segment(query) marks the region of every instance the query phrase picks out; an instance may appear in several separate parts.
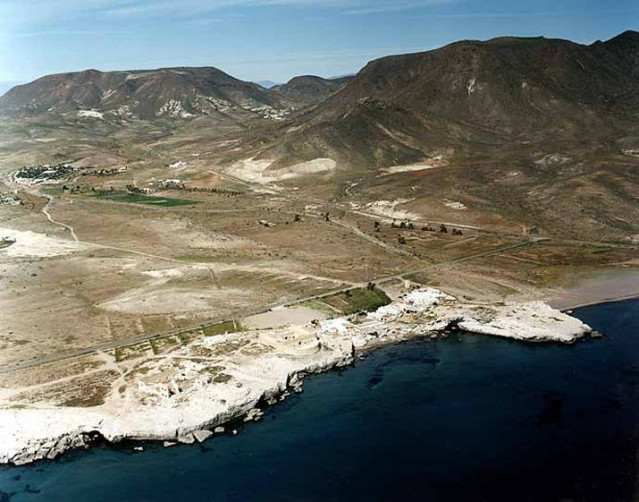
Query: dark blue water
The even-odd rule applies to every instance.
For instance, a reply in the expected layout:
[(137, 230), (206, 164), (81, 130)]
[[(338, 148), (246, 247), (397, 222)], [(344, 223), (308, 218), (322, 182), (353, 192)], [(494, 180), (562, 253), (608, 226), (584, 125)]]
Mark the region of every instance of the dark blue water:
[(308, 378), (303, 396), (295, 396), (268, 411), (264, 421), (244, 428), (237, 437), (217, 437), (204, 445), (169, 448), (150, 447), (143, 453), (103, 448), (64, 457), (59, 461), (23, 468), (0, 468), (0, 501), (172, 501), (319, 500), (548, 501), (571, 500), (616, 501), (637, 499), (639, 458), (639, 300), (582, 308), (575, 314), (608, 336), (571, 346), (531, 345), (480, 336), (455, 336), (443, 341), (418, 341), (380, 350), (353, 368)]

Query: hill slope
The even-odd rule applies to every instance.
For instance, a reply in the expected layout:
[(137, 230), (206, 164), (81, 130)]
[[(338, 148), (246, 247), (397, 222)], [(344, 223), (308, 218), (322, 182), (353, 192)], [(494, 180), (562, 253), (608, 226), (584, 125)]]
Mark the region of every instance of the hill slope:
[(295, 77), (285, 84), (273, 86), (270, 91), (282, 96), (299, 107), (303, 107), (313, 105), (319, 103), (344, 87), (353, 77), (344, 77), (333, 79), (325, 79), (321, 77), (310, 75)]
[(81, 115), (97, 117), (104, 114), (126, 118), (138, 118), (149, 119), (159, 117), (188, 118), (201, 115), (218, 114), (244, 114), (251, 113), (268, 117), (281, 117), (279, 111), (287, 106), (283, 99), (254, 84), (238, 80), (215, 68), (171, 68), (143, 71), (128, 71), (102, 72), (94, 70), (45, 76), (31, 83), (15, 87), (0, 98), (0, 116), (20, 117), (44, 114), (71, 114), (80, 112)]
[(627, 32), (609, 41), (586, 46), (567, 41), (541, 38), (501, 38), (483, 42), (469, 41), (456, 43), (430, 52), (388, 57), (369, 62), (344, 89), (325, 100), (314, 110), (295, 120), (296, 131), (273, 143), (273, 153), (296, 160), (327, 156), (357, 164), (381, 167), (418, 160), (434, 147), (469, 145), (472, 141), (493, 144), (563, 138), (567, 140), (613, 134), (639, 113), (639, 33)]

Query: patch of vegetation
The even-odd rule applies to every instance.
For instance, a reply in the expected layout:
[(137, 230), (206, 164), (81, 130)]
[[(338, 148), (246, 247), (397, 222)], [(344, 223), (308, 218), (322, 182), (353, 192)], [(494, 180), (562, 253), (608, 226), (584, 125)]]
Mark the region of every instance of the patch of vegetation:
[(330, 305), (319, 300), (310, 300), (304, 302), (300, 304), (300, 306), (321, 312), (325, 314), (330, 317), (333, 317), (341, 313), (340, 311)]
[(45, 194), (52, 195), (60, 195), (64, 193), (63, 189), (61, 187), (48, 187), (40, 189), (40, 192)]
[(110, 200), (117, 202), (145, 204), (168, 207), (197, 204), (198, 201), (182, 199), (149, 196), (142, 194), (137, 194), (123, 191), (98, 190), (91, 193), (93, 196)]
[(182, 332), (177, 334), (179, 340), (182, 345), (188, 345), (194, 340), (198, 338), (198, 333), (194, 331), (190, 331), (188, 332)]
[(126, 376), (127, 380), (132, 381), (134, 381), (140, 377), (147, 375), (150, 371), (152, 369), (146, 366), (143, 366), (143, 362), (142, 365), (138, 366), (134, 369), (129, 372)]
[(323, 299), (323, 302), (346, 315), (352, 314), (358, 312), (366, 312), (373, 311), (382, 306), (389, 304), (391, 300), (382, 289), (375, 287), (369, 287), (367, 288), (358, 288), (346, 291)]
[(115, 348), (115, 357), (117, 362), (120, 362), (126, 360), (138, 358), (147, 355), (150, 349), (152, 352), (152, 348), (149, 342), (145, 341), (137, 344), (119, 347)]
[(105, 311), (96, 305), (91, 305), (88, 310), (88, 314), (91, 316), (96, 316), (101, 314)]
[(213, 382), (218, 383), (226, 383), (232, 380), (232, 376), (229, 375), (225, 373), (219, 373), (212, 378)]
[(82, 408), (98, 406), (104, 404), (106, 397), (111, 389), (110, 385), (106, 384), (104, 385), (95, 385), (85, 388), (82, 392), (70, 397), (60, 404), (61, 406), (68, 407), (84, 407)]
[(440, 281), (436, 280), (429, 274), (425, 272), (417, 272), (404, 276), (404, 279), (413, 283), (434, 287), (440, 286)]
[(241, 324), (237, 321), (225, 321), (217, 324), (206, 326), (201, 330), (205, 336), (213, 336), (243, 331), (244, 329)]
[(0, 249), (2, 249), (10, 246), (14, 244), (16, 242), (12, 239), (2, 238), (4, 239), (0, 239)]
[(591, 250), (590, 253), (593, 254), (600, 254), (613, 252), (616, 251), (612, 248), (608, 247), (606, 248), (596, 248)]
[(210, 263), (227, 261), (230, 259), (229, 257), (219, 256), (195, 255), (181, 255), (174, 257), (178, 260), (191, 262)]
[(165, 353), (177, 348), (181, 346), (182, 344), (181, 340), (177, 337), (173, 336), (166, 336), (150, 340), (151, 347), (155, 355)]

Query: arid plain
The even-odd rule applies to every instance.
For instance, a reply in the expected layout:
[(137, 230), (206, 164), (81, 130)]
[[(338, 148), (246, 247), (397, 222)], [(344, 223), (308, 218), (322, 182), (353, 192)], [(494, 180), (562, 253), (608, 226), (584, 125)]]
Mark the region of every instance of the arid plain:
[[(527, 73), (516, 82), (517, 104), (484, 125), (457, 118), (499, 108), (500, 85), (478, 69), (474, 77), (461, 70), (447, 91), (457, 115), (444, 121), (438, 100), (429, 111), (418, 110), (431, 96), (414, 96), (429, 86), (389, 79), (380, 84), (379, 75), (402, 75), (403, 66), (430, 69), (436, 52), (373, 62), (353, 78), (338, 83), (312, 77), (327, 89), (267, 91), (212, 69), (171, 69), (142, 72), (85, 72), (50, 76), (5, 94), (0, 132), (0, 406), (7, 411), (106, 407), (113, 411), (142, 408), (157, 390), (165, 405), (208, 375), (209, 383), (246, 385), (260, 380), (261, 363), (288, 376), (295, 357), (309, 358), (311, 368), (324, 369), (353, 356), (337, 342), (330, 357), (318, 350), (312, 334), (320, 320), (356, 315), (390, 303), (417, 286), (436, 288), (476, 314), (480, 324), (518, 315), (509, 305), (545, 299), (558, 308), (639, 295), (639, 136), (632, 114), (620, 113), (606, 99), (604, 112), (595, 98), (547, 98), (557, 85)], [(445, 62), (468, 56), (473, 61), (529, 50), (537, 57), (577, 50), (594, 68), (603, 48), (535, 39), (502, 39), (484, 43), (461, 43), (439, 50)], [(206, 99), (180, 78), (212, 74), (221, 81)], [(145, 103), (118, 93), (133, 81), (158, 88)], [(629, 33), (605, 43), (612, 48), (639, 44), (637, 34)], [(105, 108), (80, 103), (90, 88)], [(526, 319), (552, 319), (553, 313), (540, 309)], [(262, 398), (258, 392), (241, 401), (253, 405)], [(420, 78), (443, 82), (426, 71)]]
[[(205, 124), (193, 134), (194, 124), (169, 126), (150, 141), (147, 131), (115, 129), (96, 141), (73, 130), (73, 138), (56, 128), (28, 122), (3, 124), (2, 193), (14, 195), (22, 203), (2, 205), (2, 231), (17, 241), (2, 251), (2, 364), (6, 366), (35, 359), (61, 356), (92, 347), (112, 352), (131, 341), (236, 318), (319, 295), (379, 282), (381, 287), (396, 291), (405, 280), (433, 286), (472, 302), (553, 298), (591, 272), (634, 275), (639, 255), (635, 243), (621, 239), (576, 239), (555, 229), (550, 234), (515, 223), (504, 214), (476, 211), (455, 194), (456, 187), (424, 197), (423, 193), (457, 167), (454, 151), (443, 161), (387, 172), (354, 173), (329, 164), (314, 172), (305, 164), (267, 171), (259, 178), (268, 165), (242, 157), (242, 131), (229, 128), (203, 140), (202, 133), (212, 134)], [(21, 166), (65, 162), (74, 169), (59, 180), (28, 180), (14, 177)], [(612, 296), (635, 293), (630, 283)], [(103, 124), (85, 119), (88, 131)], [(639, 166), (639, 159), (626, 156), (624, 162)], [(134, 186), (141, 191), (135, 195), (126, 188)]]

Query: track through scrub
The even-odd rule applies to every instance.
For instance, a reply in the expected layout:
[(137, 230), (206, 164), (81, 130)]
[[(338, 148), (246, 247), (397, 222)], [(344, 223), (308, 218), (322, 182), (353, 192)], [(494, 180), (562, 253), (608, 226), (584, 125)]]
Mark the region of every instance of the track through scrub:
[[(211, 319), (207, 322), (192, 326), (150, 335), (146, 334), (102, 343), (74, 351), (23, 361), (8, 365), (0, 366), (0, 374), (34, 367), (103, 351), (113, 350), (119, 347), (131, 345), (164, 337), (198, 330), (208, 326), (235, 319), (263, 313), (275, 308), (289, 307), (310, 301), (318, 300), (359, 287), (366, 287), (369, 282), (352, 284), (323, 293), (309, 296), (286, 302), (259, 306), (249, 310), (239, 311), (234, 315)], [(453, 264), (466, 262), (475, 259), (502, 253), (533, 245), (540, 241), (530, 241), (526, 240), (506, 246), (440, 263), (430, 265), (396, 274), (384, 276), (369, 281), (378, 285), (394, 280), (400, 280), (410, 275), (428, 270), (440, 268)]]

